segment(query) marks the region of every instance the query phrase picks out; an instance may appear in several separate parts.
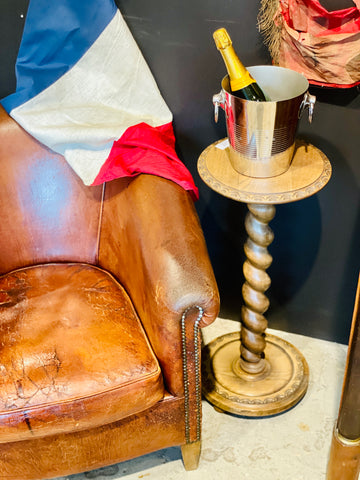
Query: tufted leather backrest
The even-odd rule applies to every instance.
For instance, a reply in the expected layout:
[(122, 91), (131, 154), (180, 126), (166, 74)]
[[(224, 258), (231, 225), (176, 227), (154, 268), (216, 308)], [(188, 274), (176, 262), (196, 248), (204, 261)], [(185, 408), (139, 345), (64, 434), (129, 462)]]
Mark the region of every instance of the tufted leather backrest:
[(47, 262), (76, 261), (95, 264), (97, 260), (98, 241), (102, 206), (103, 186), (86, 187), (68, 165), (62, 156), (54, 154), (26, 133), (0, 106), (0, 210), (1, 214), (0, 233), (0, 275), (15, 268)]

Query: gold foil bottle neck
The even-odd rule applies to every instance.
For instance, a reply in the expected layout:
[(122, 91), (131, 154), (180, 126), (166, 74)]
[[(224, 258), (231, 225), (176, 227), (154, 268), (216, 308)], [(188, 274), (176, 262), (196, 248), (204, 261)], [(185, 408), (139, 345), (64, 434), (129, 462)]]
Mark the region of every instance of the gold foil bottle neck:
[(218, 50), (222, 50), (232, 46), (232, 42), (230, 37), (226, 29), (224, 28), (220, 28), (213, 33), (213, 37), (217, 48)]

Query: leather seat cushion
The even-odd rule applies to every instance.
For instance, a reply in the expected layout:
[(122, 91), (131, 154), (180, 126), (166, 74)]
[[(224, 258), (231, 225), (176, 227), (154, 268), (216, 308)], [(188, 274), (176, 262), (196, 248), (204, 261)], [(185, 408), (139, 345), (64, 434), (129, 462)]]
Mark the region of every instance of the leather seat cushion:
[(91, 265), (72, 263), (68, 264), (49, 264), (19, 269), (0, 277), (0, 443), (89, 428), (115, 421), (148, 408), (163, 398), (164, 392), (161, 370), (130, 300), (121, 285), (107, 272)]

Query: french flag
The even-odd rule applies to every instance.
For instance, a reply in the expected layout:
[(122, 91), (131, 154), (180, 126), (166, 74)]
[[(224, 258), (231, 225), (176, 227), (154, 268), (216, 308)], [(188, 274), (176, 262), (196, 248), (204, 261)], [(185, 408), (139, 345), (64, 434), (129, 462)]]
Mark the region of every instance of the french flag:
[(24, 129), (38, 140), (56, 152), (62, 155), (86, 185), (95, 185), (124, 176), (133, 176), (142, 173), (154, 174), (174, 181), (190, 192), (194, 199), (198, 199), (198, 191), (189, 172), (176, 154), (171, 112), (162, 97), (153, 76), (116, 5), (113, 0), (30, 0), (21, 43), (16, 64), (17, 91), (0, 101), (4, 108)]

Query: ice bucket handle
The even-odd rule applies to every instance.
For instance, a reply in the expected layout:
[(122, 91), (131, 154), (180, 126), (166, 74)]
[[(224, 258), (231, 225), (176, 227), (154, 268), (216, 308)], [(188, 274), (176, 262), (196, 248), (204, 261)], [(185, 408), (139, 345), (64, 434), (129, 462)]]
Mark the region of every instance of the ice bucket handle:
[(316, 96), (312, 95), (310, 95), (308, 91), (304, 94), (304, 97), (299, 109), (299, 112), (298, 117), (300, 118), (302, 115), (305, 108), (308, 108), (308, 120), (310, 124), (312, 121), (315, 103), (316, 101)]
[(225, 95), (223, 90), (222, 90), (217, 94), (213, 95), (214, 113), (215, 122), (217, 123), (218, 122), (218, 118), (219, 106), (223, 109), (224, 109), (225, 101)]

